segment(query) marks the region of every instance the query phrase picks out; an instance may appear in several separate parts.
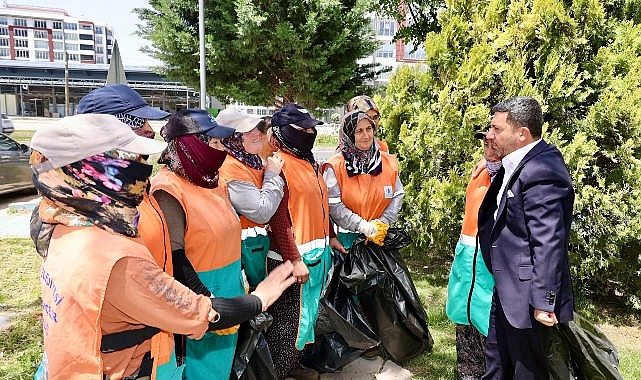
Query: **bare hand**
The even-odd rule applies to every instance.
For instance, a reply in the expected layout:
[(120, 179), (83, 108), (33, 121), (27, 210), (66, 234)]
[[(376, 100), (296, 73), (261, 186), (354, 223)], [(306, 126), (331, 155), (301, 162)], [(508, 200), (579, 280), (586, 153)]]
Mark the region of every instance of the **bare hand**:
[(348, 254), (348, 252), (336, 237), (331, 237), (329, 241), (329, 244), (331, 248), (340, 252), (344, 254)]
[(477, 178), (485, 167), (486, 167), (486, 161), (483, 157), (477, 164), (475, 164), (472, 170), (472, 178)]
[(293, 271), (293, 275), (296, 279), (296, 283), (302, 284), (306, 283), (309, 279), (309, 271), (302, 259), (297, 260), (293, 261), (294, 270)]
[(284, 165), (284, 162), (279, 153), (275, 153), (275, 154), (267, 158), (265, 166), (265, 171), (268, 171), (273, 172), (277, 175), (279, 175)]
[(555, 313), (551, 312), (544, 311), (539, 309), (534, 309), (534, 313), (533, 314), (535, 319), (541, 323), (547, 326), (553, 326), (558, 323), (557, 317), (556, 317)]
[(282, 292), (295, 282), (295, 278), (292, 274), (294, 267), (290, 261), (286, 261), (271, 271), (267, 277), (262, 281), (258, 285), (252, 294), (261, 299), (262, 303), (262, 311), (266, 311), (268, 307), (272, 305), (280, 296)]

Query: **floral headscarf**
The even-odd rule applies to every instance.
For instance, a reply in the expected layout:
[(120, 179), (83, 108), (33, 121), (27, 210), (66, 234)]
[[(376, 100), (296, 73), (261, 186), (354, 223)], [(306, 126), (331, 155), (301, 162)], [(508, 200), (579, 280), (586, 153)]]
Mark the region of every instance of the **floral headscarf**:
[[(147, 188), (153, 166), (137, 161), (138, 156), (129, 153), (113, 150), (89, 157), (62, 167), (46, 171), (34, 170), (34, 185), (43, 198), (32, 216), (31, 234), (39, 253), (45, 258), (49, 240), (55, 224), (61, 224), (69, 226), (87, 226), (94, 225), (109, 231), (132, 237), (139, 236), (137, 227), (139, 216), (137, 207), (142, 201)], [(32, 165), (40, 164), (48, 159), (38, 151), (33, 151), (30, 160)]]
[(246, 165), (254, 169), (259, 170), (263, 169), (262, 161), (259, 154), (251, 154), (246, 151), (243, 142), (243, 133), (235, 132), (230, 136), (222, 139), (221, 141), (224, 146), (228, 149), (228, 153)]
[(374, 128), (374, 133), (376, 132), (375, 128), (375, 124), (364, 111), (359, 110), (355, 110), (344, 115), (342, 122), (339, 145), (339, 149), (345, 159), (348, 176), (351, 177), (360, 174), (370, 174), (376, 176), (382, 172), (382, 162), (379, 148), (377, 143), (373, 141), (369, 149), (365, 150), (361, 150), (356, 147), (355, 142), (354, 133), (359, 122), (365, 119), (369, 121)]

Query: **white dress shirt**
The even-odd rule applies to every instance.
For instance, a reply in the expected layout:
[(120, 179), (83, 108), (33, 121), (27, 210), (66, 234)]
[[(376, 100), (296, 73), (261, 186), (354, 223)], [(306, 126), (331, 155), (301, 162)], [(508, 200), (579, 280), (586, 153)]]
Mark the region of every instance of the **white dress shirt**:
[(497, 208), (494, 214), (494, 219), (496, 220), (498, 209), (506, 186), (510, 178), (521, 161), (530, 150), (536, 146), (543, 139), (539, 139), (527, 145), (512, 152), (507, 155), (502, 159), (502, 163), (505, 171), (502, 184), (497, 196)]

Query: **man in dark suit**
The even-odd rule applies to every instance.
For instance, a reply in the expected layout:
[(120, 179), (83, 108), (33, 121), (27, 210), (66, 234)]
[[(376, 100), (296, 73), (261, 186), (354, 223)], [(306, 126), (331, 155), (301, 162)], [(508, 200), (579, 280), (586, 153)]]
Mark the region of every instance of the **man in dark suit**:
[(492, 121), (486, 139), (494, 144), (504, 164), (489, 189), (479, 210), (479, 241), (485, 262), (495, 279), (495, 283), (486, 351), (486, 373), (482, 379), (550, 379), (546, 355), (551, 330), (555, 324), (572, 321), (574, 301), (569, 269), (568, 246), (574, 198), (574, 192), (569, 174), (559, 149), (541, 139), (542, 127), (542, 112), (539, 103), (531, 97), (517, 97), (505, 100), (492, 107)]

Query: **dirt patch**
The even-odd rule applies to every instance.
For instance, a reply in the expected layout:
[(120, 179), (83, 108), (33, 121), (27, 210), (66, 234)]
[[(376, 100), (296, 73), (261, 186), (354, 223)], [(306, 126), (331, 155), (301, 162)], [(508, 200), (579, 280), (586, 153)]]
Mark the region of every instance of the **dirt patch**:
[(641, 327), (614, 326), (612, 325), (605, 324), (596, 326), (613, 342), (618, 349), (638, 350), (641, 345)]

